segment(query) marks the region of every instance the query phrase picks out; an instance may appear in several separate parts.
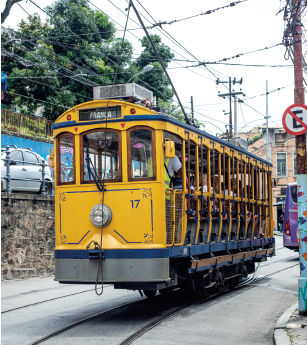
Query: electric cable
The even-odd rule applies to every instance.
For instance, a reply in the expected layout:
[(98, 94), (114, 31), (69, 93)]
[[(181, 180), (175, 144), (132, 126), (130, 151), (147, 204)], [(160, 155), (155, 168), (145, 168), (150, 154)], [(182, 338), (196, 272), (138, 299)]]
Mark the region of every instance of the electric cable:
[(239, 1), (233, 2), (228, 5), (223, 6), (215, 9), (206, 11), (206, 12), (195, 15), (180, 19), (171, 21), (169, 22), (160, 22), (158, 23), (154, 26), (152, 27), (158, 26), (167, 25), (165, 24), (171, 25), (171, 24), (183, 21), (200, 16), (207, 15), (211, 14), (219, 10), (227, 8), (233, 7), (238, 4), (244, 2), (248, 1), (246, 0), (243, 0)]
[[(28, 76), (23, 77), (17, 76), (12, 76), (15, 78), (21, 78), (30, 79), (30, 82), (32, 82), (45, 86), (50, 87), (63, 91), (63, 88), (59, 88), (55, 86), (46, 84), (39, 82), (35, 81), (31, 81), (32, 77), (26, 77)], [(92, 98), (88, 97), (87, 96), (72, 92), (73, 91), (67, 90), (70, 93), (87, 99), (92, 100)], [(11, 78), (12, 73), (10, 74), (7, 73), (7, 77), (10, 78)], [(38, 78), (36, 77), (35, 77), (33, 78)]]
[[(16, 93), (16, 92), (13, 92), (14, 96), (16, 94), (16, 95), (27, 98), (31, 99), (45, 103), (46, 103), (57, 106), (62, 107), (66, 109), (70, 109), (72, 107), (68, 107), (61, 105), (49, 102), (41, 100), (31, 97)], [(7, 93), (12, 96), (12, 95), (9, 91), (5, 91), (3, 92)]]
[[(114, 76), (108, 99), (106, 109), (107, 107), (106, 114), (106, 122), (104, 132), (105, 149), (104, 154), (104, 171), (102, 183), (102, 201), (101, 205), (102, 209), (102, 222), (100, 240), (100, 254), (99, 263), (96, 280), (95, 287), (95, 291), (97, 295), (102, 295), (103, 291), (103, 276), (102, 253), (102, 241), (103, 231), (104, 209), (104, 203), (105, 185), (106, 163), (107, 140), (107, 119), (108, 121), (107, 113), (109, 106), (110, 96), (111, 98), (113, 88), (116, 80), (118, 68), (120, 63), (123, 46), (124, 41), (128, 22), (130, 12), (130, 8), (131, 6), (129, 3), (129, 7), (127, 9), (127, 15), (124, 33), (122, 39), (120, 52), (118, 56), (118, 59), (116, 68), (116, 72)], [(101, 272), (101, 292), (99, 293), (97, 289), (98, 284), (99, 272)]]

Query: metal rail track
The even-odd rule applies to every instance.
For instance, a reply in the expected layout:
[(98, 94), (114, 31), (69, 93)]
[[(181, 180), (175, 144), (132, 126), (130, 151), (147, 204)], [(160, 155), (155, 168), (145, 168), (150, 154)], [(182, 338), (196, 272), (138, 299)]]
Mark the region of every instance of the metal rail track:
[[(129, 345), (147, 332), (166, 320), (177, 314), (186, 308), (190, 306), (214, 299), (231, 291), (236, 290), (252, 283), (286, 270), (290, 268), (298, 265), (299, 264), (292, 265), (286, 268), (279, 270), (267, 275), (258, 278), (260, 267), (260, 262), (253, 276), (244, 281), (237, 285), (234, 289), (230, 290), (229, 289), (224, 292), (215, 294), (208, 298), (203, 299), (189, 303), (180, 308), (157, 319), (143, 327), (131, 335), (119, 344), (122, 345)], [(132, 301), (118, 306), (114, 308), (104, 311), (89, 317), (81, 320), (73, 324), (69, 325), (54, 332), (34, 341), (29, 345), (38, 345), (79, 325), (106, 315), (112, 313), (132, 304), (139, 302), (146, 299), (142, 297), (141, 299)], [(278, 261), (284, 260), (289, 258), (279, 259)]]
[(58, 335), (77, 326), (89, 321), (90, 321), (108, 314), (116, 311), (124, 307), (129, 305), (140, 301), (145, 300), (145, 298), (140, 298), (142, 299), (132, 301), (104, 311), (84, 319), (60, 329), (37, 340), (29, 344), (32, 345), (38, 345), (43, 342), (49, 340), (49, 339)]
[(255, 278), (253, 277), (241, 283), (233, 289), (229, 289), (222, 293), (218, 293), (213, 295), (209, 298), (202, 299), (192, 303), (187, 304), (179, 309), (177, 309), (171, 313), (159, 318), (148, 324), (124, 340), (120, 345), (129, 345), (139, 338), (147, 332), (163, 322), (177, 314), (183, 310), (188, 307), (208, 301), (214, 299), (231, 291), (236, 290), (246, 285), (263, 279), (273, 275), (277, 273), (281, 272), (298, 265), (299, 264), (295, 264), (283, 269), (279, 270), (267, 275), (262, 276), (258, 279), (258, 274), (260, 267), (259, 265), (256, 270), (257, 274)]
[[(92, 288), (92, 289), (87, 290), (75, 293), (69, 294), (62, 296), (38, 302), (26, 305), (11, 309), (3, 311), (1, 311), (1, 314), (13, 311), (20, 309), (29, 307), (55, 300), (65, 298), (67, 297), (76, 295), (81, 294), (87, 292), (93, 291), (96, 290)], [(103, 287), (108, 287), (112, 285), (107, 285)], [(2, 299), (5, 300), (5, 299), (6, 298)]]

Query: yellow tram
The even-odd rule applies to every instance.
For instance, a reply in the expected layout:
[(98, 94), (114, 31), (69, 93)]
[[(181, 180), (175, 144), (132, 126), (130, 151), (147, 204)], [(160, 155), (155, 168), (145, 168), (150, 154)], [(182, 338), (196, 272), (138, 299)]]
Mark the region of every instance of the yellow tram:
[[(148, 296), (155, 295), (155, 291), (187, 285), (207, 295), (220, 285), (234, 286), (240, 278), (254, 271), (256, 262), (263, 261), (275, 253), (275, 242), (273, 237), (272, 188), (272, 165), (263, 159), (172, 117), (143, 106), (129, 95), (125, 98), (114, 98), (123, 94), (124, 85), (115, 85), (110, 101), (107, 96), (110, 86), (102, 86), (95, 100), (78, 105), (64, 112), (53, 125), (54, 141), (56, 241), (55, 258), (55, 280), (65, 283), (95, 283), (100, 262), (104, 282), (114, 284), (115, 288), (142, 290)], [(164, 165), (172, 158), (181, 158), (181, 176), (170, 180)], [(102, 256), (100, 261), (100, 247)]]

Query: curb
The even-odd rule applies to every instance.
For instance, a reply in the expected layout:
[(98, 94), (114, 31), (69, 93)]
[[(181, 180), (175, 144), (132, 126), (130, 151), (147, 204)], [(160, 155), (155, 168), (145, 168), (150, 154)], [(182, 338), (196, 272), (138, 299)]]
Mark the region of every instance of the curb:
[(273, 339), (275, 345), (291, 345), (291, 342), (289, 338), (285, 329), (287, 326), (288, 321), (290, 317), (294, 310), (298, 308), (298, 302), (296, 302), (296, 303), (290, 306), (281, 316), (278, 320), (275, 326), (274, 331)]

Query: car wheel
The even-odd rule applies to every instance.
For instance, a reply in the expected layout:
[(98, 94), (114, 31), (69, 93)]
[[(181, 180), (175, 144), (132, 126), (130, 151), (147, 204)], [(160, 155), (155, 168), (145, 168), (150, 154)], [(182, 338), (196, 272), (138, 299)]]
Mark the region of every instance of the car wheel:
[(41, 187), (40, 193), (46, 195), (52, 195), (52, 185), (49, 183), (45, 183), (45, 189), (43, 193), (42, 186)]

